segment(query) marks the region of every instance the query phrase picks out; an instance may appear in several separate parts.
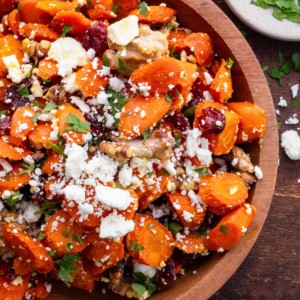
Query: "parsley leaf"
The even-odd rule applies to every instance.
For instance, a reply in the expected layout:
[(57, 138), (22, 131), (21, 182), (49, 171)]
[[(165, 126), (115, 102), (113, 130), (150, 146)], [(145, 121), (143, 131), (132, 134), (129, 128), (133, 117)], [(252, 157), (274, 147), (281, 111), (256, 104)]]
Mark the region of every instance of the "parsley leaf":
[(151, 131), (149, 126), (142, 134), (142, 135), (144, 138), (142, 142), (145, 143), (147, 139), (148, 139), (151, 134)]
[(227, 62), (226, 60), (226, 65), (229, 70), (231, 70), (234, 63), (234, 62), (230, 57)]
[(7, 110), (1, 110), (0, 113), (0, 118), (3, 114), (4, 115), (9, 111)]
[(137, 283), (133, 283), (131, 286), (132, 288), (135, 292), (137, 294), (138, 298), (142, 297), (147, 290), (145, 286), (142, 284)]
[(42, 202), (41, 204), (41, 208), (33, 214), (38, 215), (43, 215), (47, 214), (49, 215), (54, 214), (57, 207), (58, 207), (58, 203), (55, 201), (50, 201), (46, 202)]
[(198, 106), (192, 106), (188, 108), (183, 112), (184, 116), (188, 118), (188, 117), (192, 117), (194, 114), (197, 107)]
[(119, 3), (115, 3), (112, 8), (112, 12), (115, 14), (117, 14), (118, 11), (120, 7), (120, 4)]
[(138, 7), (139, 9), (139, 13), (144, 16), (146, 16), (148, 11), (148, 5), (147, 3), (143, 1), (143, 2), (140, 3)]
[(228, 229), (229, 228), (225, 225), (223, 224), (219, 226), (219, 230), (224, 233), (227, 233)]
[(62, 231), (61, 234), (65, 237), (69, 237), (69, 233), (66, 231)]
[(13, 212), (16, 212), (16, 205), (22, 201), (23, 199), (23, 195), (18, 192), (11, 192), (11, 195), (5, 200), (6, 204), (10, 207)]
[(82, 245), (83, 243), (84, 245), (84, 240), (83, 242), (82, 237), (81, 239), (78, 235), (74, 234), (72, 235), (72, 239)]
[(179, 147), (181, 145), (181, 141), (183, 137), (182, 135), (178, 135), (174, 136), (174, 141), (173, 145), (176, 147)]
[(292, 106), (295, 108), (299, 107), (299, 100), (297, 98), (293, 98), (292, 101)]
[(183, 227), (180, 223), (174, 222), (172, 222), (168, 224), (168, 227), (170, 231), (171, 231), (173, 235), (175, 235), (183, 229)]
[(118, 59), (119, 69), (121, 71), (132, 71), (132, 69), (126, 64), (124, 60), (119, 57)]
[(109, 65), (109, 61), (105, 53), (102, 58), (103, 62), (103, 65), (107, 67), (111, 66)]
[(22, 162), (21, 167), (22, 165), (22, 169), (20, 171), (20, 175), (25, 174), (29, 174), (33, 172), (35, 165), (34, 167), (34, 163), (33, 165), (27, 164), (24, 162)]
[(71, 26), (67, 25), (63, 27), (61, 37), (66, 37), (66, 35), (74, 28)]
[(22, 96), (26, 98), (30, 97), (29, 96), (29, 90), (27, 86), (23, 86), (25, 87), (22, 87), (18, 89), (17, 90), (18, 93)]
[(143, 251), (145, 248), (141, 245), (140, 245), (135, 241), (133, 240), (130, 247), (130, 250), (137, 252)]
[(199, 177), (203, 176), (208, 174), (207, 169), (208, 168), (197, 168), (199, 169), (195, 169), (195, 173), (196, 171), (199, 175)]
[(173, 101), (173, 97), (168, 93), (166, 93), (165, 96), (166, 101), (170, 103)]
[(38, 240), (39, 241), (44, 239), (45, 235), (43, 232), (40, 232), (36, 238), (36, 240)]
[(58, 146), (54, 144), (48, 142), (47, 141), (46, 146), (50, 148), (54, 151), (62, 155), (63, 155), (64, 158), (67, 158), (67, 156), (62, 149)]
[(277, 128), (280, 129), (282, 125), (282, 122), (277, 122)]
[(58, 274), (60, 279), (64, 281), (66, 281), (73, 282), (73, 278), (72, 274), (75, 274), (79, 272), (81, 270), (75, 269), (75, 265), (80, 259), (80, 257), (77, 253), (76, 255), (72, 254), (65, 254), (61, 259), (56, 261), (55, 263), (59, 266), (60, 266)]
[(43, 110), (42, 112), (45, 113), (47, 113), (57, 108), (58, 106), (57, 105), (53, 103), (49, 103)]
[(82, 133), (88, 133), (90, 130), (90, 123), (86, 121), (81, 121), (78, 117), (73, 114), (69, 114), (65, 122), (66, 123), (70, 124), (69, 125), (65, 130), (65, 132), (68, 131), (76, 131)]

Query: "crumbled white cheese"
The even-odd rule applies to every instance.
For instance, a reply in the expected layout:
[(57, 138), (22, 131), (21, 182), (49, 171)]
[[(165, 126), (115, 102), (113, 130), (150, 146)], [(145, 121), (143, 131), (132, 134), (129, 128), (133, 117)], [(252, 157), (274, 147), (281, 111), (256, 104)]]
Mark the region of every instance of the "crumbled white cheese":
[(281, 137), (281, 145), (284, 149), (288, 157), (293, 160), (300, 160), (300, 138), (296, 130), (288, 130), (283, 133)]
[(297, 84), (296, 84), (292, 86), (291, 85), (292, 98), (296, 98), (298, 94), (299, 87), (299, 83)]
[(73, 73), (69, 75), (62, 79), (62, 83), (63, 89), (67, 92), (72, 94), (73, 93), (77, 91), (78, 91), (78, 87), (75, 80), (76, 80), (76, 73)]
[(35, 98), (42, 97), (43, 97), (43, 90), (41, 86), (41, 85), (38, 80), (34, 80), (30, 89), (30, 90), (32, 94)]
[(118, 92), (120, 92), (124, 87), (125, 89), (125, 85), (123, 81), (116, 77), (113, 77), (109, 79), (109, 84), (110, 88)]
[(22, 67), (17, 59), (16, 55), (11, 55), (9, 56), (3, 57), (2, 60), (8, 71), (8, 77), (15, 83), (20, 83), (30, 71), (31, 71), (32, 67), (31, 65), (22, 65)]
[(6, 173), (8, 173), (12, 171), (13, 169), (9, 162), (5, 159), (4, 158), (0, 158), (0, 166), (3, 168)]
[(72, 96), (70, 97), (71, 103), (72, 103), (76, 105), (83, 113), (89, 113), (91, 109), (89, 105), (87, 105), (85, 101), (80, 98), (76, 96)]
[(285, 121), (285, 124), (291, 125), (295, 125), (299, 123), (299, 121), (297, 117), (297, 114), (293, 114), (293, 116), (289, 118), (287, 118), (289, 119)]
[(124, 164), (118, 174), (118, 178), (121, 185), (125, 187), (126, 187), (130, 186), (133, 173), (132, 167), (131, 169), (128, 165), (129, 164)]
[(140, 263), (135, 260), (133, 260), (133, 272), (135, 273), (139, 272), (143, 273), (146, 277), (151, 278), (153, 278), (155, 275), (157, 270), (154, 268), (150, 266), (143, 264)]
[(280, 95), (280, 99), (278, 103), (278, 106), (285, 107), (287, 107), (287, 101), (281, 96)]
[(68, 201), (74, 201), (79, 205), (83, 204), (85, 200), (85, 190), (83, 187), (76, 185), (69, 185), (65, 187), (63, 191), (65, 196)]
[(40, 209), (40, 206), (37, 204), (33, 203), (29, 203), (23, 214), (23, 216), (27, 223), (33, 223), (37, 222), (40, 218), (40, 216), (38, 213), (37, 215), (34, 213)]
[(263, 173), (261, 169), (262, 168), (260, 168), (257, 166), (255, 166), (254, 169), (255, 176), (256, 176), (258, 180), (259, 178), (259, 180), (263, 178)]

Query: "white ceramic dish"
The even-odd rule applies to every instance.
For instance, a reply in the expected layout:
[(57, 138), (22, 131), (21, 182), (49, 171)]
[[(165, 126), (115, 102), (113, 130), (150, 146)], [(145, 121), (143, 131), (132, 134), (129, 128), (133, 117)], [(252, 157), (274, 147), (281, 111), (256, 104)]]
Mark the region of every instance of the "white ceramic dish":
[(300, 41), (300, 24), (295, 23), (285, 20), (280, 21), (272, 16), (273, 8), (265, 9), (251, 4), (252, 0), (225, 0), (226, 3), (233, 12), (241, 21), (254, 30), (266, 36), (276, 39), (287, 41)]

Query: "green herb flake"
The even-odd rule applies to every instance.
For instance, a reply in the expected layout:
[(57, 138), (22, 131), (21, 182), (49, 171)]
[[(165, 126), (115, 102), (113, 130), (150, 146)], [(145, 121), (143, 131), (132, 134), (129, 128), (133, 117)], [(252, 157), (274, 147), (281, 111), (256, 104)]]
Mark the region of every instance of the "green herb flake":
[(147, 290), (146, 287), (142, 284), (137, 283), (133, 283), (131, 286), (131, 287), (134, 291), (136, 294), (138, 298), (140, 298), (144, 295)]
[(149, 229), (153, 228), (155, 225), (156, 224), (150, 223), (148, 226)]
[(62, 149), (58, 146), (54, 144), (48, 142), (47, 141), (46, 146), (50, 148), (54, 151), (62, 155), (63, 155), (64, 158), (67, 158), (67, 156)]
[(115, 183), (115, 188), (118, 189), (123, 189), (123, 186), (119, 183)]
[(58, 203), (55, 201), (50, 201), (46, 202), (42, 202), (41, 204), (41, 208), (33, 214), (38, 215), (45, 215), (45, 214), (49, 215), (54, 214), (57, 207), (58, 207)]
[(53, 103), (49, 103), (43, 110), (42, 112), (45, 113), (47, 113), (57, 108), (59, 106)]
[(66, 35), (74, 28), (71, 26), (67, 25), (63, 27), (61, 37), (64, 37), (62, 38), (66, 37)]
[(31, 102), (32, 105), (39, 108), (41, 107), (41, 104), (37, 101), (35, 100)]
[(22, 201), (23, 199), (23, 195), (18, 192), (11, 192), (10, 196), (5, 200), (6, 204), (11, 208), (12, 212), (16, 212), (16, 205)]
[(21, 167), (22, 165), (22, 169), (20, 171), (20, 175), (25, 174), (29, 174), (33, 172), (35, 167), (34, 163), (33, 165), (28, 164), (24, 162), (22, 162)]
[(277, 122), (277, 127), (279, 130), (282, 126), (282, 122)]
[(198, 106), (192, 106), (188, 108), (183, 112), (184, 116), (188, 118), (194, 116), (195, 111), (197, 107)]
[(119, 3), (115, 3), (112, 8), (112, 12), (115, 14), (117, 14), (120, 7), (120, 4)]
[(135, 272), (133, 273), (136, 280), (138, 280), (138, 281), (143, 283), (147, 281), (147, 278), (144, 273), (140, 272)]
[(132, 71), (132, 69), (126, 64), (124, 60), (119, 57), (118, 59), (119, 69), (121, 71)]
[(165, 100), (170, 103), (173, 101), (173, 97), (168, 93), (166, 93), (165, 96)]
[(197, 172), (199, 176), (200, 177), (208, 174), (207, 168), (199, 168), (194, 170), (196, 171), (194, 172)]
[(143, 1), (143, 2), (140, 3), (138, 7), (139, 9), (139, 13), (144, 16), (146, 16), (148, 12), (148, 5), (147, 3)]
[(41, 115), (39, 113), (35, 113), (33, 117), (32, 116), (32, 121), (33, 123), (37, 123), (38, 119), (38, 117)]
[(92, 1), (91, 0), (87, 0), (86, 3), (86, 7), (90, 9), (93, 8)]
[(51, 83), (51, 80), (44, 78), (42, 78), (42, 82), (45, 83)]
[(28, 98), (29, 96), (29, 90), (27, 86), (23, 86), (25, 87), (22, 87), (18, 89), (17, 90), (18, 93), (25, 98)]
[(58, 252), (56, 250), (52, 250), (54, 251), (49, 252), (49, 255), (52, 257), (58, 256)]
[(144, 138), (142, 142), (145, 143), (147, 139), (148, 139), (151, 134), (151, 131), (149, 126), (142, 134), (143, 138)]
[(83, 239), (78, 236), (79, 235), (73, 234), (72, 237), (72, 239), (82, 245), (84, 244), (84, 243)]
[(69, 237), (69, 233), (66, 231), (62, 231), (61, 234), (66, 237)]
[(1, 110), (0, 113), (0, 117), (4, 115), (9, 111), (7, 110)]
[(40, 241), (44, 239), (45, 235), (43, 232), (40, 232), (36, 238), (36, 240)]
[(183, 136), (181, 135), (178, 135), (174, 136), (174, 141), (173, 145), (176, 147), (178, 147), (182, 144), (181, 143)]
[(295, 53), (292, 55), (292, 59), (294, 66), (294, 70), (296, 71), (300, 71), (300, 53)]
[(56, 264), (60, 267), (59, 270), (58, 274), (60, 279), (64, 281), (66, 281), (73, 282), (73, 278), (72, 274), (75, 274), (81, 271), (75, 268), (76, 263), (80, 260), (80, 257), (77, 253), (76, 255), (67, 253), (69, 254), (65, 254), (60, 260), (55, 261)]
[(228, 229), (229, 228), (225, 225), (223, 224), (219, 226), (219, 230), (224, 233), (227, 233)]
[(176, 222), (172, 222), (168, 224), (168, 227), (172, 234), (175, 235), (179, 232), (184, 228), (180, 223)]
[(133, 240), (130, 247), (130, 250), (137, 252), (143, 251), (145, 248), (141, 245), (140, 245), (135, 241)]
[(294, 108), (298, 108), (299, 106), (299, 100), (297, 98), (293, 98), (292, 101), (292, 105)]
[(108, 58), (107, 58), (106, 54), (103, 54), (102, 61), (103, 59), (103, 65), (106, 67), (110, 67)]
[(67, 252), (71, 252), (69, 251), (73, 248), (72, 239), (68, 241), (65, 247), (65, 249)]
[(205, 237), (207, 234), (207, 229), (205, 227), (201, 226), (200, 226), (197, 231), (198, 233), (201, 237)]
[(81, 121), (78, 117), (73, 114), (69, 114), (65, 122), (66, 123), (69, 125), (65, 130), (65, 132), (68, 131), (75, 131), (81, 133), (88, 133), (90, 130), (90, 123), (86, 121)]
[(269, 71), (269, 67), (270, 66), (266, 65), (262, 67), (263, 72), (265, 72)]
[(230, 70), (231, 70), (233, 66), (234, 62), (230, 57), (227, 62), (226, 60), (226, 65), (229, 71)]

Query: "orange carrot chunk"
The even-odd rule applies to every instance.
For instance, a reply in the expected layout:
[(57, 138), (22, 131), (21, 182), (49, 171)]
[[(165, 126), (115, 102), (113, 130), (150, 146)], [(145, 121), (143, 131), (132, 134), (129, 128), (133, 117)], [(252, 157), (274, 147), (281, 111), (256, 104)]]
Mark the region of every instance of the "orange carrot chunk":
[(54, 60), (46, 58), (46, 59), (41, 60), (38, 65), (38, 76), (44, 79), (50, 79), (56, 77), (58, 72), (57, 64)]
[(247, 230), (253, 219), (256, 213), (256, 208), (249, 204), (245, 204), (239, 207), (225, 215), (213, 229), (209, 232), (206, 240), (205, 241), (208, 250), (215, 251), (223, 251), (232, 247), (238, 243)]
[(75, 9), (77, 5), (76, 3), (77, 1), (70, 2), (66, 1), (65, 2), (61, 1), (51, 0), (41, 0), (36, 4), (36, 8), (40, 9), (41, 10), (46, 13), (50, 14), (51, 16), (55, 16), (58, 12), (63, 11), (67, 11)]
[(263, 137), (266, 130), (266, 115), (264, 111), (257, 105), (253, 103), (247, 102), (231, 102), (226, 104), (231, 110), (238, 114), (240, 118), (239, 129), (236, 142), (238, 144), (254, 141)]
[(12, 10), (16, 4), (17, 4), (18, 0), (0, 0), (0, 17), (1, 19), (3, 15), (8, 12)]
[(139, 0), (114, 0), (113, 3), (113, 4), (118, 6), (117, 15), (117, 19), (120, 19), (125, 17), (133, 10), (137, 8), (140, 2)]
[(167, 259), (171, 256), (174, 248), (174, 241), (172, 236), (168, 229), (151, 216), (147, 214), (136, 214), (134, 218), (135, 226), (134, 231), (128, 233), (126, 237), (126, 243), (127, 249), (131, 257), (132, 257), (139, 262), (156, 268), (162, 266)]
[(33, 267), (31, 262), (24, 261), (21, 257), (18, 257), (14, 259), (13, 264), (14, 269), (16, 274), (21, 275), (25, 275), (31, 273), (33, 271)]
[(54, 268), (54, 264), (45, 247), (38, 241), (33, 239), (33, 238), (26, 234), (16, 227), (8, 223), (4, 223), (2, 227), (3, 240), (11, 249), (25, 261), (30, 260), (32, 263), (34, 270), (42, 274), (48, 273)]
[(32, 146), (36, 149), (40, 149), (44, 148), (49, 149), (48, 143), (53, 143), (53, 142), (50, 138), (51, 133), (53, 130), (51, 126), (51, 124), (47, 123), (43, 124), (38, 124), (29, 135), (28, 138)]
[(51, 175), (58, 171), (58, 169), (64, 165), (62, 165), (63, 161), (63, 156), (60, 154), (52, 150), (49, 150), (48, 153), (47, 157), (44, 162), (42, 169), (43, 173), (48, 174), (46, 175)]
[(28, 23), (49, 24), (51, 19), (51, 16), (47, 13), (46, 13), (37, 7), (39, 0), (20, 0), (19, 3), (18, 9), (19, 11), (20, 21), (26, 23)]
[(14, 35), (18, 35), (19, 33), (19, 26), (20, 24), (18, 11), (19, 10), (15, 9), (8, 14), (8, 19), (7, 17), (8, 24)]
[(27, 149), (25, 147), (21, 146), (18, 147), (10, 143), (9, 138), (8, 136), (1, 136), (0, 139), (0, 158), (5, 158), (13, 160), (20, 160), (31, 154), (31, 152)]
[(34, 281), (34, 285), (32, 285), (27, 289), (26, 294), (29, 299), (39, 299), (39, 300), (48, 298), (51, 292), (47, 287), (47, 281), (45, 277), (39, 274), (37, 274), (31, 278), (31, 281)]
[(244, 203), (248, 197), (248, 190), (246, 185), (243, 179), (239, 176), (235, 174), (231, 173), (218, 173), (214, 175), (206, 175), (202, 177), (199, 186), (199, 195), (202, 200), (208, 205), (208, 210), (219, 214), (223, 214)]
[(91, 3), (92, 8), (88, 9), (87, 12), (88, 16), (93, 20), (108, 20), (114, 18), (115, 18), (115, 16), (112, 12), (113, 4), (113, 0), (92, 0)]
[(206, 248), (204, 238), (201, 237), (197, 232), (193, 231), (189, 231), (189, 233), (188, 234), (182, 233), (180, 233), (180, 238), (177, 239), (175, 243), (175, 247), (188, 254), (197, 253), (201, 253), (205, 252)]
[(171, 31), (168, 37), (168, 43), (170, 52), (171, 51), (177, 52), (185, 49), (189, 47), (185, 44), (185, 40), (190, 34), (191, 33), (187, 30), (183, 28), (178, 28), (173, 31)]
[(58, 33), (52, 30), (47, 26), (43, 24), (27, 23), (19, 29), (19, 33), (24, 36), (30, 39), (33, 39), (37, 41), (46, 40), (52, 42), (58, 39), (60, 36)]

